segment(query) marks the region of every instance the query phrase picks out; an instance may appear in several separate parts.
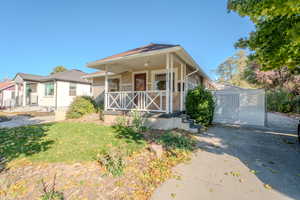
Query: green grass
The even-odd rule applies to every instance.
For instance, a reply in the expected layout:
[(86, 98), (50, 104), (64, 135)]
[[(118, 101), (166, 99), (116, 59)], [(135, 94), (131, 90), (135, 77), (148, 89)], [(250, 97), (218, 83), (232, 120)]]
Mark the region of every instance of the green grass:
[(127, 154), (137, 151), (145, 146), (145, 141), (119, 137), (119, 134), (111, 127), (88, 123), (60, 122), (62, 123), (57, 123), (38, 125), (28, 126), (10, 129), (0, 129), (0, 157), (4, 156), (9, 161), (25, 158), (33, 162), (71, 162), (90, 161), (94, 160), (99, 152), (105, 150), (109, 150), (110, 148), (118, 146)]

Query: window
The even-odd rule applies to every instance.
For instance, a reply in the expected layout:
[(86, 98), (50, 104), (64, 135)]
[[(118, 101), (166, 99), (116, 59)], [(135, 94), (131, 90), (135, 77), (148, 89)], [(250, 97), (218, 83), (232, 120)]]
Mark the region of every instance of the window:
[(49, 83), (45, 83), (45, 96), (53, 96), (54, 94), (54, 82), (47, 82)]
[(69, 96), (76, 96), (76, 90), (77, 86), (76, 83), (70, 83), (69, 86)]
[(37, 91), (37, 84), (30, 84), (30, 88), (32, 93), (36, 93)]
[(12, 91), (11, 94), (11, 98), (14, 99), (15, 99), (15, 91)]
[[(158, 73), (160, 74), (155, 74), (154, 79), (154, 90), (166, 90), (166, 73)], [(173, 73), (173, 91), (175, 91), (175, 73)]]
[(120, 79), (116, 78), (112, 79), (109, 79), (108, 82), (108, 91), (111, 92), (119, 91), (120, 85)]
[(183, 91), (185, 91), (185, 83), (180, 81), (179, 83), (178, 81), (177, 89), (178, 87), (178, 92), (182, 91), (181, 90), (181, 84), (183, 84)]

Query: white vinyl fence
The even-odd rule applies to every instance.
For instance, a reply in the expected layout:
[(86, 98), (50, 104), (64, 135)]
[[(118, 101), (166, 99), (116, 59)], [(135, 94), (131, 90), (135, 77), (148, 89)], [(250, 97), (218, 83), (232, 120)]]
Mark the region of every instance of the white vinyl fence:
[(241, 89), (234, 88), (230, 89), (213, 91), (215, 99), (216, 105), (214, 115), (214, 122), (220, 123), (237, 124), (246, 125), (265, 126), (266, 121), (265, 102), (265, 91), (262, 89)]

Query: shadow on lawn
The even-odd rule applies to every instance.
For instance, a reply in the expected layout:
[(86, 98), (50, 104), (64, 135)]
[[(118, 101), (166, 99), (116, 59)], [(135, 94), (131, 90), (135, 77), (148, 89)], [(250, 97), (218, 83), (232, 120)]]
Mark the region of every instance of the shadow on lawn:
[(134, 143), (132, 142), (139, 144), (143, 143), (143, 142), (145, 139), (142, 134), (138, 133), (133, 130), (133, 128), (119, 125), (116, 125), (112, 127), (117, 134), (117, 138), (125, 139), (125, 142), (130, 143)]
[(55, 142), (52, 140), (46, 140), (43, 138), (47, 135), (46, 133), (53, 124), (42, 124), (40, 125), (26, 126), (15, 128), (1, 128), (0, 131), (0, 172), (4, 170), (6, 163), (15, 159), (21, 156), (29, 156), (49, 149), (50, 145)]
[(171, 130), (173, 131), (155, 130), (150, 130), (144, 131), (141, 133), (137, 132), (131, 127), (117, 125), (112, 127), (114, 128), (114, 129), (117, 134), (117, 137), (120, 138), (124, 139), (128, 143), (134, 143), (141, 144), (145, 142), (149, 144), (154, 143), (162, 145), (164, 149), (168, 151), (171, 150), (182, 150), (191, 152), (197, 148), (196, 144), (197, 144), (196, 140), (191, 136), (194, 135), (190, 133), (182, 130), (177, 129)]

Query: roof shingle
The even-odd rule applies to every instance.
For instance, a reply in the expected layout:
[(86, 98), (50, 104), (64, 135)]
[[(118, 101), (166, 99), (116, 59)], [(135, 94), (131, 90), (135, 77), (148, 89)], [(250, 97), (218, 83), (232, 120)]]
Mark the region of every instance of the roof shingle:
[(137, 54), (142, 53), (153, 51), (169, 48), (175, 47), (180, 45), (165, 44), (161, 44), (151, 43), (145, 46), (140, 47), (133, 49), (120, 53), (110, 56), (104, 58), (96, 61), (95, 62), (101, 61), (105, 61), (116, 58), (121, 57), (123, 57)]

